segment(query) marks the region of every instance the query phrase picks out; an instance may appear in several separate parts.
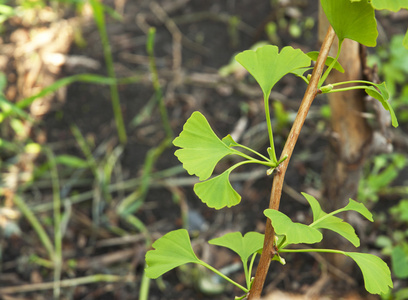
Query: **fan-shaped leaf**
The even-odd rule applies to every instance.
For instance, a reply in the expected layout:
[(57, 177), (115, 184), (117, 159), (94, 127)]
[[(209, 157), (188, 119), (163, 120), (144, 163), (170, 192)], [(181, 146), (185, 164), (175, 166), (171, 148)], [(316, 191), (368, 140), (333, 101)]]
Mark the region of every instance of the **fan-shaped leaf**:
[(286, 244), (295, 244), (304, 243), (311, 244), (319, 242), (322, 240), (322, 234), (316, 229), (308, 226), (304, 224), (292, 222), (291, 219), (281, 212), (276, 210), (270, 209), (265, 209), (264, 213), (271, 221), (275, 231), (279, 235), (286, 235)]
[[(354, 229), (351, 225), (344, 221), (340, 218), (333, 216), (329, 216), (322, 210), (320, 205), (318, 201), (312, 196), (305, 193), (302, 193), (309, 203), (312, 209), (313, 215), (313, 223), (308, 226), (318, 229), (326, 229), (331, 230), (339, 234), (352, 243), (357, 248), (360, 244), (360, 240), (356, 234)], [(359, 206), (359, 203), (356, 202), (357, 206), (356, 207), (352, 206), (349, 207), (350, 209), (343, 208), (343, 210), (355, 210), (352, 208), (356, 208), (362, 211), (366, 214), (364, 205), (364, 209)], [(355, 201), (350, 199), (351, 201)]]
[(349, 252), (345, 252), (345, 254), (354, 260), (357, 264), (361, 270), (363, 274), (365, 285), (367, 291), (373, 294), (382, 294), (386, 293), (393, 284), (391, 278), (391, 274), (390, 270), (385, 262), (375, 255), (363, 253)]
[(371, 2), (373, 7), (378, 10), (382, 10), (384, 9), (396, 12), (403, 8), (407, 8), (408, 10), (408, 0), (372, 0)]
[(247, 262), (249, 257), (256, 252), (262, 249), (264, 240), (264, 235), (260, 233), (256, 232), (250, 232), (246, 233), (244, 238), (240, 232), (231, 232), (233, 233), (228, 233), (221, 237), (210, 240), (209, 243), (215, 245), (226, 247), (237, 253), (241, 258), (244, 264)]
[(311, 207), (313, 215), (313, 220), (314, 222), (327, 214), (322, 210), (320, 205), (318, 201), (312, 196), (306, 193), (302, 192), (301, 194), (305, 197)]
[(231, 149), (216, 136), (205, 117), (199, 112), (194, 112), (184, 125), (183, 130), (177, 138), (173, 142), (174, 145), (183, 148), (176, 151), (175, 154), (181, 162), (190, 175), (196, 174), (200, 180), (204, 180), (210, 177), (217, 163), (225, 156), (233, 153), (233, 150)]
[(344, 221), (340, 218), (333, 216), (328, 216), (328, 217), (324, 219), (320, 222), (316, 223), (316, 225), (312, 224), (309, 226), (318, 229), (318, 228), (331, 230), (337, 233), (342, 236), (349, 241), (356, 247), (360, 247), (360, 240), (355, 232), (354, 228), (348, 223)]
[(367, 86), (369, 87), (365, 88), (365, 92), (370, 96), (380, 101), (380, 102), (385, 109), (389, 111), (391, 116), (392, 124), (394, 127), (398, 127), (398, 121), (396, 117), (395, 113), (392, 107), (387, 100), (389, 99), (389, 94), (384, 81), (382, 84), (377, 84), (375, 85), (379, 90), (372, 86)]
[(369, 2), (365, 0), (357, 2), (350, 2), (350, 0), (321, 0), (322, 7), (329, 21), (341, 42), (346, 38), (354, 40), (364, 45), (372, 47), (376, 46), (376, 40), (378, 35), (376, 19), (375, 18), (374, 9)]
[(238, 146), (240, 145), (236, 142), (235, 141), (229, 133), (228, 135), (223, 138), (222, 141), (223, 143), (227, 145), (227, 147), (231, 147)]
[[(396, 12), (404, 8), (408, 10), (408, 0), (372, 0), (371, 3), (374, 8), (378, 10), (380, 10), (384, 9)], [(408, 49), (408, 31), (407, 31), (403, 40), (403, 44), (406, 49)]]
[(306, 68), (301, 68), (291, 71), (290, 73), (295, 75), (299, 77), (303, 77), (305, 72), (312, 70), (313, 70), (313, 67), (308, 67)]
[(264, 98), (268, 98), (272, 88), (283, 76), (299, 68), (307, 67), (311, 64), (311, 59), (299, 49), (294, 49), (291, 47), (284, 47), (279, 54), (278, 46), (267, 45), (257, 49), (256, 51), (251, 50), (247, 50), (238, 54), (235, 58), (256, 80), (260, 86), (264, 94)]
[(200, 182), (194, 185), (194, 191), (199, 198), (210, 207), (217, 209), (220, 209), (226, 206), (229, 207), (236, 205), (240, 202), (241, 196), (234, 190), (229, 181), (229, 176), (232, 170), (226, 170), (221, 174), (206, 181)]
[[(316, 61), (318, 57), (319, 53), (318, 51), (312, 51), (307, 53), (307, 55), (314, 61)], [(345, 71), (344, 69), (338, 61), (337, 60), (333, 67), (335, 69), (342, 73), (346, 72)], [(334, 58), (330, 56), (328, 56), (325, 62), (326, 67), (327, 66), (330, 66), (331, 64), (334, 60)]]
[(196, 256), (192, 248), (189, 236), (187, 230), (183, 229), (179, 229), (168, 233), (154, 242), (152, 246), (155, 250), (151, 250), (146, 253), (146, 259), (147, 267), (145, 271), (147, 277), (154, 279), (179, 266), (188, 263), (202, 263)]
[(343, 209), (344, 211), (349, 210), (355, 211), (359, 213), (372, 222), (374, 221), (373, 218), (372, 214), (364, 205), (364, 204), (358, 202), (352, 199), (349, 199), (349, 202), (347, 206)]

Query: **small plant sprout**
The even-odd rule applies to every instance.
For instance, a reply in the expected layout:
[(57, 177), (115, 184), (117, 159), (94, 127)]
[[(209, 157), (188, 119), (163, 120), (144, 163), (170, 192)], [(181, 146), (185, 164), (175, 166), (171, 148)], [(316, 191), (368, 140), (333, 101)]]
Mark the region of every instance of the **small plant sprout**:
[[(296, 248), (297, 244), (316, 244), (323, 240), (322, 229), (334, 231), (356, 247), (360, 246), (360, 240), (352, 226), (336, 215), (346, 211), (355, 211), (368, 220), (373, 221), (372, 213), (362, 204), (350, 199), (346, 206), (329, 213), (324, 212), (319, 203), (313, 196), (302, 193), (310, 205), (314, 221), (310, 224), (296, 223), (279, 210), (280, 197), (285, 173), (296, 142), (313, 99), (319, 94), (339, 92), (355, 89), (362, 89), (369, 95), (378, 100), (391, 116), (393, 126), (397, 128), (398, 124), (394, 111), (388, 101), (390, 97), (385, 82), (378, 84), (366, 81), (353, 81), (325, 84), (326, 78), (333, 69), (344, 73), (343, 67), (337, 62), (344, 39), (348, 38), (367, 46), (375, 46), (378, 33), (374, 12), (376, 8), (397, 9), (408, 5), (395, 5), (390, 3), (395, 1), (339, 0), (322, 0), (321, 4), (331, 25), (321, 48), (320, 52), (305, 53), (298, 49), (287, 47), (280, 49), (276, 46), (270, 45), (261, 46), (255, 50), (246, 50), (235, 56), (236, 61), (240, 64), (255, 78), (263, 93), (265, 113), (269, 143), (267, 149), (268, 157), (244, 145), (239, 144), (229, 135), (221, 139), (214, 132), (204, 115), (195, 111), (186, 122), (180, 134), (172, 143), (179, 148), (175, 154), (189, 174), (197, 176), (200, 181), (194, 185), (194, 191), (199, 198), (211, 208), (220, 209), (240, 204), (241, 197), (229, 182), (229, 176), (236, 168), (248, 164), (259, 164), (265, 166), (267, 175), (274, 174), (270, 206), (263, 212), (267, 219), (265, 235), (254, 232), (247, 232), (244, 236), (239, 232), (233, 232), (209, 241), (210, 244), (229, 248), (237, 254), (242, 261), (246, 284), (236, 282), (197, 257), (192, 248), (188, 231), (181, 229), (169, 232), (153, 243), (153, 249), (146, 253), (146, 275), (151, 278), (156, 278), (181, 265), (188, 263), (199, 264), (211, 270), (240, 289), (245, 294), (235, 299), (259, 299), (270, 263), (274, 260), (286, 265), (285, 253), (318, 252), (334, 253), (347, 256), (356, 262), (362, 273), (367, 291), (374, 294), (384, 294), (393, 286), (390, 270), (385, 262), (375, 255), (334, 249)], [(272, 89), (279, 80), (290, 72), (303, 79), (308, 86), (304, 97), (280, 158), (276, 154), (271, 122), (269, 97)], [(214, 170), (219, 161), (229, 155), (240, 156), (242, 160), (215, 176)], [(328, 56), (328, 52), (336, 35), (339, 40), (338, 52), (335, 58)], [(252, 274), (255, 257), (261, 254), (255, 278)], [(312, 75), (306, 74), (313, 69)], [(310, 64), (316, 60), (314, 67)], [(280, 172), (273, 172), (278, 168)]]

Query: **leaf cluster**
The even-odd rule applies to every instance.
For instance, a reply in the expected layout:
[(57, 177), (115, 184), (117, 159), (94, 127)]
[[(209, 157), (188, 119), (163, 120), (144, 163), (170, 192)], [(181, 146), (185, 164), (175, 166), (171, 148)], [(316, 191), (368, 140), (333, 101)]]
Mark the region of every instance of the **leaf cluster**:
[[(277, 252), (275, 259), (284, 264), (285, 260), (280, 256), (287, 252), (327, 252), (345, 255), (354, 260), (360, 268), (363, 274), (366, 289), (371, 293), (381, 294), (387, 292), (388, 288), (393, 286), (388, 266), (381, 259), (374, 255), (354, 252), (345, 252), (340, 250), (324, 249), (285, 249), (289, 246), (299, 244), (315, 244), (324, 239), (320, 229), (326, 229), (336, 232), (357, 247), (361, 244), (359, 239), (351, 225), (335, 215), (347, 211), (354, 211), (359, 213), (370, 221), (373, 221), (372, 215), (364, 205), (350, 199), (349, 204), (342, 208), (328, 214), (323, 211), (319, 203), (313, 196), (302, 193), (309, 203), (313, 213), (313, 222), (308, 225), (294, 222), (282, 212), (270, 209), (266, 209), (264, 213), (271, 221), (278, 236), (276, 247)], [(192, 248), (188, 232), (184, 229), (180, 229), (168, 233), (152, 244), (154, 250), (149, 251), (146, 255), (147, 268), (146, 273), (149, 278), (157, 278), (167, 272), (181, 265), (188, 263), (196, 263), (208, 268), (229, 281), (231, 280), (197, 257)], [(232, 232), (221, 237), (210, 240), (210, 244), (228, 248), (239, 256), (243, 265), (247, 284), (246, 288), (234, 282), (233, 283), (247, 293), (250, 288), (251, 280), (250, 276), (253, 264), (254, 258), (262, 249), (264, 241), (264, 235), (256, 232), (248, 232), (243, 236), (238, 232)], [(248, 267), (248, 259), (253, 256), (253, 257)]]

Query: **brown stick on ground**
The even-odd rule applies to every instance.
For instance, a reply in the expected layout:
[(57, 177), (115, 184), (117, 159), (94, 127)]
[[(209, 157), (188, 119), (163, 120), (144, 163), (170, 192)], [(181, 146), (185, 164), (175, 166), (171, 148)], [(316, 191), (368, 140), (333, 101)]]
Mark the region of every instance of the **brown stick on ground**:
[[(278, 170), (274, 178), (271, 192), (269, 208), (272, 209), (278, 210), (281, 196), (285, 173), (296, 143), (310, 107), (318, 91), (318, 83), (323, 71), (326, 59), (335, 37), (335, 33), (333, 29), (329, 27), (318, 58), (314, 67), (311, 79), (299, 108), (299, 110), (282, 152), (281, 159), (287, 155), (287, 159), (278, 167)], [(274, 230), (269, 219), (267, 219), (266, 224), (264, 245), (262, 254), (257, 269), (254, 281), (248, 297), (249, 300), (255, 300), (260, 298), (273, 253), (274, 239)]]

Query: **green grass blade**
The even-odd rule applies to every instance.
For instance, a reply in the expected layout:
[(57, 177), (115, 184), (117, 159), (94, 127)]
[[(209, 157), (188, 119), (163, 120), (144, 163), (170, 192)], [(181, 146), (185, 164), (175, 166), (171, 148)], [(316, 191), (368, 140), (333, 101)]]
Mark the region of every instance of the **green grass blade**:
[(158, 103), (162, 120), (163, 125), (166, 133), (167, 138), (173, 138), (174, 134), (170, 124), (167, 112), (164, 101), (162, 92), (159, 81), (157, 69), (154, 54), (154, 46), (155, 28), (151, 27), (149, 30), (148, 38), (146, 48), (149, 58), (149, 68), (152, 75), (153, 87), (154, 87), (156, 99)]
[(42, 225), (41, 224), (38, 219), (27, 205), (23, 199), (18, 195), (14, 195), (14, 197), (13, 201), (29, 222), (37, 234), (40, 240), (47, 251), (49, 256), (51, 260), (54, 260), (55, 252), (54, 253), (54, 248), (51, 241)]
[(52, 183), (53, 191), (53, 200), (54, 210), (53, 214), (54, 228), (54, 245), (55, 249), (54, 264), (54, 282), (53, 293), (54, 299), (60, 299), (60, 289), (59, 282), (61, 278), (62, 266), (62, 241), (61, 218), (61, 209), (60, 188), (57, 168), (55, 156), (49, 148), (45, 148), (46, 155), (50, 163), (50, 167)]
[[(17, 107), (22, 109), (27, 107), (31, 104), (38, 98), (40, 98), (58, 90), (60, 88), (71, 84), (76, 82), (80, 82), (98, 84), (105, 85), (128, 84), (138, 82), (141, 80), (141, 76), (136, 76), (118, 79), (92, 74), (86, 73), (84, 74), (79, 74), (68, 77), (63, 78), (46, 87), (36, 94), (32, 96), (26, 98), (16, 103)], [(3, 113), (5, 117), (11, 114), (9, 113)]]
[[(92, 7), (94, 15), (94, 19), (97, 25), (98, 29), (101, 39), (104, 53), (108, 76), (112, 78), (116, 78), (116, 74), (115, 74), (112, 54), (107, 32), (106, 28), (104, 12), (104, 6), (96, 0), (91, 0), (90, 3)], [(122, 144), (126, 144), (127, 140), (126, 128), (125, 127), (121, 110), (119, 95), (118, 89), (116, 83), (110, 86), (112, 106), (118, 133), (119, 139)]]

